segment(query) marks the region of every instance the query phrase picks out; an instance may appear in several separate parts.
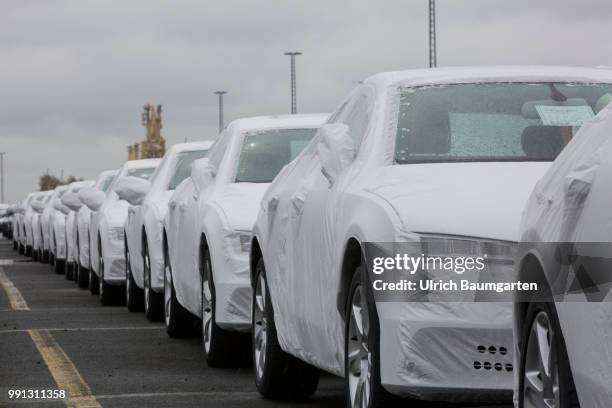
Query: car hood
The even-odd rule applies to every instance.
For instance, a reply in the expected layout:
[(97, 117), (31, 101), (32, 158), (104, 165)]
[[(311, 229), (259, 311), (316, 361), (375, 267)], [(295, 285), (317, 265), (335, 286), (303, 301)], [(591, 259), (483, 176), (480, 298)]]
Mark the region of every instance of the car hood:
[(215, 200), (225, 214), (229, 227), (233, 230), (238, 230), (251, 231), (255, 222), (260, 207), (260, 203), (263, 196), (270, 184), (268, 183), (235, 183), (224, 187), (222, 191), (220, 191)]
[(385, 200), (402, 221), (401, 229), (405, 232), (430, 233), (467, 236), (512, 241), (518, 241), (521, 216), (525, 204), (537, 182), (551, 165), (547, 162), (490, 162), (486, 163), (445, 163), (396, 165), (387, 167), (371, 175), (364, 190)]

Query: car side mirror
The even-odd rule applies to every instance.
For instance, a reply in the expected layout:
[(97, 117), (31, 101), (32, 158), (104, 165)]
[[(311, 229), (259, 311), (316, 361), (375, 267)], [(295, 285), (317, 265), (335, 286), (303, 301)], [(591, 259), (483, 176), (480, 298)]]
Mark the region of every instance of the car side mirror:
[(68, 192), (61, 197), (61, 201), (63, 205), (64, 205), (73, 211), (78, 211), (83, 204), (80, 200), (77, 194), (77, 193), (72, 192)]
[(53, 203), (53, 205), (54, 209), (60, 212), (65, 215), (66, 215), (71, 211), (68, 207), (63, 204), (59, 198), (56, 198)]
[(38, 213), (42, 213), (45, 207), (44, 203), (40, 201), (34, 201), (31, 205), (32, 208)]
[(92, 211), (97, 212), (103, 204), (106, 198), (106, 194), (98, 188), (92, 187), (90, 188), (84, 188), (80, 190), (78, 195), (80, 200)]
[(214, 166), (210, 162), (209, 158), (203, 158), (194, 161), (191, 166), (191, 177), (197, 190), (202, 191), (212, 184), (214, 180), (215, 175)]
[(342, 123), (336, 123), (323, 125), (319, 131), (319, 139), (317, 143), (317, 154), (321, 162), (321, 171), (328, 180), (330, 185), (334, 183), (342, 172), (354, 161), (356, 151), (354, 143), (350, 136), (348, 126)]
[(115, 193), (119, 196), (119, 198), (126, 201), (132, 205), (141, 205), (145, 197), (150, 190), (151, 184), (149, 181), (138, 177), (127, 176), (121, 178), (116, 181), (114, 188)]

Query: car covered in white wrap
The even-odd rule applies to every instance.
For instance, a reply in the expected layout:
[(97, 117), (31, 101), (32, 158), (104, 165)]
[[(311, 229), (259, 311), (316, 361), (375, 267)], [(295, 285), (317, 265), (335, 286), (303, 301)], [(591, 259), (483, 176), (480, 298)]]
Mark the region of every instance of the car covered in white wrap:
[(76, 195), (85, 182), (80, 182), (74, 182), (67, 185), (65, 190), (60, 193), (54, 200), (52, 204), (55, 211), (51, 213), (50, 221), (51, 233), (51, 251), (54, 269), (57, 274), (66, 274), (66, 267), (69, 249), (68, 242), (69, 237), (72, 233), (74, 225), (73, 218), (70, 214), (74, 211), (62, 201), (65, 195), (69, 194), (70, 202), (77, 206), (77, 201), (78, 197)]
[(612, 91), (596, 106), (602, 110), (593, 120), (585, 124), (534, 189), (523, 214), (518, 266), (519, 279), (538, 282), (543, 291), (543, 295), (515, 302), (514, 318), (517, 375), (515, 382), (515, 406), (522, 408), (559, 407), (603, 408), (612, 406), (612, 248), (612, 119)]
[(76, 280), (75, 265), (78, 256), (77, 237), (77, 213), (83, 205), (82, 201), (79, 198), (79, 191), (84, 188), (92, 187), (96, 181), (90, 180), (85, 181), (77, 181), (68, 185), (67, 192), (61, 196), (61, 200), (62, 204), (69, 208), (70, 212), (66, 216), (65, 224), (66, 226), (66, 244), (65, 275), (68, 280), (72, 279)]
[[(369, 243), (411, 243), (416, 256), (432, 251), (452, 258), (481, 257), (490, 250), (499, 255), (487, 267), (501, 274), (512, 273), (521, 212), (533, 187), (574, 133), (576, 126), (554, 126), (566, 122), (576, 125), (592, 114), (591, 105), (611, 88), (612, 73), (603, 70), (538, 67), (495, 67), (487, 68), (456, 68), (380, 73), (363, 82), (348, 96), (302, 154), (281, 172), (263, 197), (251, 247), (251, 270), (253, 290), (253, 355), (256, 386), (268, 398), (306, 398), (317, 390), (319, 369), (344, 377), (347, 407), (391, 406), (400, 397), (429, 400), (510, 400), (512, 385), (512, 307), (510, 302), (403, 302), (375, 301), (365, 254)], [(427, 275), (443, 272), (426, 268)]]
[[(77, 256), (74, 268), (76, 272), (76, 278), (78, 286), (82, 288), (87, 288), (89, 280), (90, 258), (90, 232), (91, 209), (86, 205), (82, 205), (77, 212), (76, 217), (77, 230), (76, 234)], [(108, 189), (118, 171), (116, 170), (107, 170), (100, 173), (93, 187), (85, 187), (79, 191), (79, 199), (84, 204), (90, 194), (98, 191), (105, 193)]]
[(43, 250), (41, 262), (46, 263), (54, 264), (52, 248), (53, 224), (53, 219), (56, 211), (54, 204), (57, 198), (61, 198), (62, 194), (66, 191), (68, 185), (62, 185), (55, 188), (52, 192), (48, 202), (47, 203), (41, 214), (40, 222), (43, 245)]
[(31, 256), (33, 252), (34, 238), (34, 232), (32, 226), (33, 219), (34, 219), (37, 212), (34, 208), (38, 208), (45, 196), (45, 192), (36, 192), (32, 194), (31, 199), (25, 209), (23, 216), (23, 235), (22, 239), (25, 246), (25, 256)]
[(129, 203), (119, 198), (115, 191), (118, 181), (122, 178), (129, 176), (145, 179), (149, 179), (159, 163), (160, 159), (129, 160), (121, 167), (106, 193), (102, 192), (87, 194), (91, 197), (85, 197), (85, 204), (92, 210), (90, 225), (90, 258), (89, 289), (94, 294), (98, 294), (103, 305), (122, 303), (124, 299), (124, 291), (123, 286), (125, 282), (124, 230), (128, 212)]
[(193, 142), (176, 144), (169, 148), (164, 157), (149, 181), (136, 178), (121, 184), (125, 188), (116, 188), (117, 194), (131, 204), (125, 226), (126, 292), (126, 306), (131, 311), (140, 311), (144, 309), (146, 317), (150, 320), (161, 320), (163, 313), (163, 284), (164, 262), (163, 221), (168, 208), (168, 202), (177, 186), (190, 175), (191, 165), (194, 160), (205, 157), (213, 142)]
[(42, 214), (47, 205), (49, 204), (52, 198), (53, 191), (45, 191), (41, 198), (33, 201), (31, 205), (34, 211), (31, 222), (32, 226), (33, 245), (32, 246), (32, 257), (34, 261), (41, 261), (43, 254), (43, 242), (42, 219)]
[(191, 176), (179, 186), (170, 200), (165, 226), (166, 247), (165, 288), (165, 320), (169, 333), (176, 334), (190, 327), (191, 316), (201, 317), (204, 350), (208, 364), (219, 367), (235, 361), (241, 353), (248, 358), (248, 345), (241, 348), (239, 344), (248, 344), (248, 337), (243, 334), (250, 328), (250, 285), (248, 269), (248, 256), (251, 231), (261, 198), (271, 181), (283, 167), (298, 155), (328, 115), (312, 114), (308, 115), (286, 115), (238, 119), (229, 124), (212, 146), (208, 157), (194, 162)]

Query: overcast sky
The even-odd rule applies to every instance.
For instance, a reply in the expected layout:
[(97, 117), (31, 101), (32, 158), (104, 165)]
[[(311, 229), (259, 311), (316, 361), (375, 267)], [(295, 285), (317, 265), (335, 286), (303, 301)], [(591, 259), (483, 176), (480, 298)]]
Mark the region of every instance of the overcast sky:
[[(127, 157), (126, 145), (144, 139), (144, 130), (139, 121), (143, 103), (163, 103), (164, 135), (169, 143), (215, 138), (217, 131), (217, 102), (213, 90), (227, 89), (226, 119), (264, 114), (285, 113), (290, 109), (288, 58), (281, 53), (294, 49), (304, 53), (297, 62), (299, 112), (330, 112), (358, 80), (382, 71), (423, 67), (427, 65), (427, 0), (303, 0), (201, 1), (103, 0), (0, 0), (0, 151), (5, 151), (5, 188), (7, 200), (17, 200), (37, 187), (37, 178), (49, 168), (51, 173), (93, 178), (102, 170), (120, 166)], [(608, 0), (438, 0), (438, 60), (439, 66), (493, 64), (612, 65), (612, 2)]]

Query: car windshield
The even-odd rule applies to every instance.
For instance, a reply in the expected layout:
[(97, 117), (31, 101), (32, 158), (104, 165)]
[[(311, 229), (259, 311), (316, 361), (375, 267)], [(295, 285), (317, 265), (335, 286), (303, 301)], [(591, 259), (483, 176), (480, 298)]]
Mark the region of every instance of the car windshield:
[(106, 192), (110, 186), (114, 179), (114, 175), (107, 175), (102, 181), (100, 185), (100, 190), (104, 192)]
[(191, 167), (191, 163), (196, 160), (205, 157), (207, 154), (208, 150), (197, 150), (193, 151), (185, 151), (178, 154), (175, 170), (173, 175), (168, 185), (168, 190), (173, 190), (186, 178), (190, 175)]
[(398, 122), (396, 131), (395, 160), (398, 164), (430, 162), (489, 161), (553, 161), (583, 123), (593, 117), (612, 94), (612, 84), (542, 83), (488, 83), (484, 84), (465, 84), (399, 88)]
[(139, 177), (140, 178), (148, 180), (154, 171), (155, 171), (156, 167), (149, 167), (145, 168), (132, 168), (127, 170), (127, 176)]
[(271, 182), (282, 168), (296, 157), (310, 141), (316, 132), (317, 128), (302, 128), (300, 129), (271, 129), (246, 132), (244, 136), (239, 160), (237, 173), (235, 181), (240, 182), (265, 183)]

